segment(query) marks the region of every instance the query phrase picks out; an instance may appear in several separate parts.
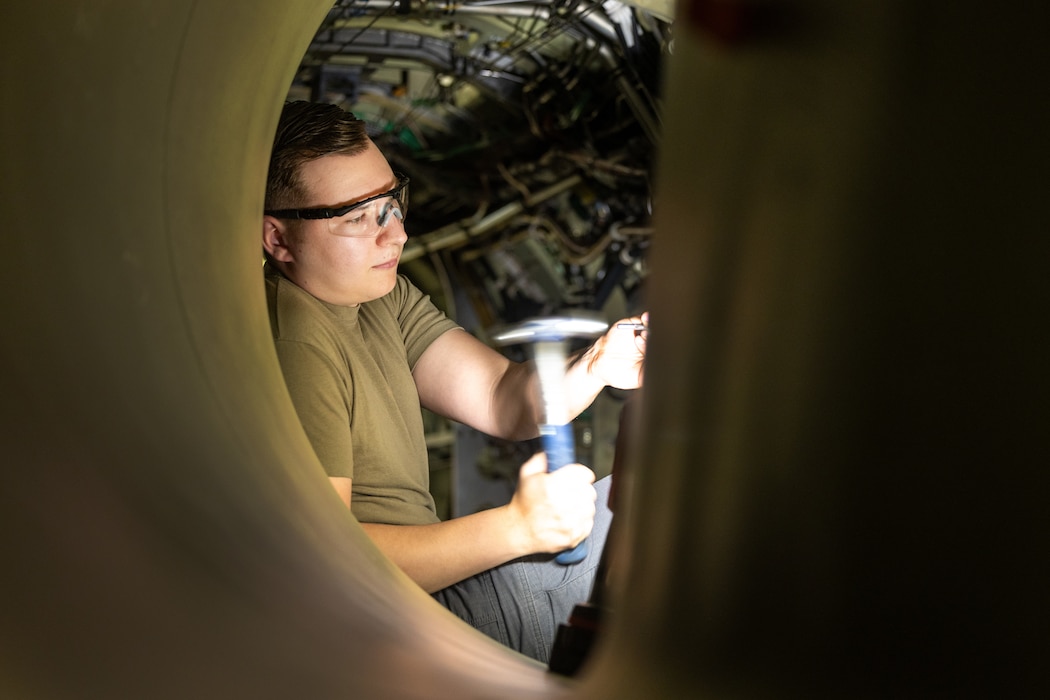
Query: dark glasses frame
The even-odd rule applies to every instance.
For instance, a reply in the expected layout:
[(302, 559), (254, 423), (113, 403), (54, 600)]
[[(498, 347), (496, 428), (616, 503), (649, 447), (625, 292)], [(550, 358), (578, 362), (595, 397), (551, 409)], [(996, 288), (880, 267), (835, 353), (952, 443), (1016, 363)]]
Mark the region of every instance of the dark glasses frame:
[(340, 217), (355, 209), (363, 206), (375, 200), (390, 197), (396, 201), (403, 216), (407, 214), (407, 191), (410, 179), (401, 173), (393, 173), (397, 179), (397, 185), (389, 191), (369, 197), (365, 199), (343, 207), (335, 208), (320, 207), (295, 209), (265, 210), (263, 214), (282, 219), (304, 219), (311, 220), (328, 219)]

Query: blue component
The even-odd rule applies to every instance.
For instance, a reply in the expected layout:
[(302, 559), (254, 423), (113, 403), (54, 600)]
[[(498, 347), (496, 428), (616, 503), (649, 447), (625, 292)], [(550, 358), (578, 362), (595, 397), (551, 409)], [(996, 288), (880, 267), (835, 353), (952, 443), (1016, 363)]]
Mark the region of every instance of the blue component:
[[(575, 454), (573, 429), (571, 424), (564, 425), (540, 425), (540, 431), (542, 442), (548, 461), (548, 471), (553, 471), (576, 461)], [(560, 564), (566, 565), (578, 563), (586, 557), (588, 552), (588, 543), (586, 539), (572, 549), (561, 552), (556, 557), (555, 561)]]
[(562, 467), (575, 462), (574, 434), (572, 424), (560, 425), (552, 425), (547, 424), (539, 426), (543, 447), (548, 459), (548, 471), (554, 471)]
[(555, 558), (556, 562), (563, 565), (570, 565), (578, 563), (585, 559), (589, 551), (588, 540), (586, 538), (573, 548), (559, 553)]

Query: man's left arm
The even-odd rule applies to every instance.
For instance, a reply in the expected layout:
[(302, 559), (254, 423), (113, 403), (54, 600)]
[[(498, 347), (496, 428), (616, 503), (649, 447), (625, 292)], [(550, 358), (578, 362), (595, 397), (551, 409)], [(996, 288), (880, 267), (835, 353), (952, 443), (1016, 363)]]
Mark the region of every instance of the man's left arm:
[[(537, 426), (542, 418), (536, 372), (532, 362), (515, 363), (463, 330), (455, 330), (443, 334), (428, 347), (412, 370), (422, 405), (428, 409), (491, 435), (512, 440), (521, 440), (538, 436)], [(569, 361), (566, 374), (566, 389), (571, 417), (575, 417), (592, 403), (606, 385), (630, 390), (641, 386), (645, 351), (645, 332), (614, 323), (610, 330), (584, 351), (575, 354)], [(646, 319), (644, 314), (618, 323), (642, 323)]]

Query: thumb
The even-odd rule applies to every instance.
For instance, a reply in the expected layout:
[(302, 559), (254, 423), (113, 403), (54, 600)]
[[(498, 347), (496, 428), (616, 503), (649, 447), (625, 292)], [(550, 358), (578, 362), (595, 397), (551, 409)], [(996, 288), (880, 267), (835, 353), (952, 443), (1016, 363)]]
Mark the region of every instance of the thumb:
[(546, 456), (544, 452), (538, 452), (521, 465), (519, 472), (519, 479), (523, 480), (529, 477), (546, 473), (548, 468), (548, 464)]

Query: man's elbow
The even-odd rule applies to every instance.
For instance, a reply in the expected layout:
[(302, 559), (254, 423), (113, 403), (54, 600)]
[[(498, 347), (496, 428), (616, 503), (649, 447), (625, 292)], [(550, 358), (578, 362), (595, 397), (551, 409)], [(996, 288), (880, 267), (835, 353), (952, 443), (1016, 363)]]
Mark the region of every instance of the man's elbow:
[(345, 477), (328, 477), (331, 483), (336, 492), (344, 503), (349, 508), (351, 504), (352, 492), (352, 479)]

